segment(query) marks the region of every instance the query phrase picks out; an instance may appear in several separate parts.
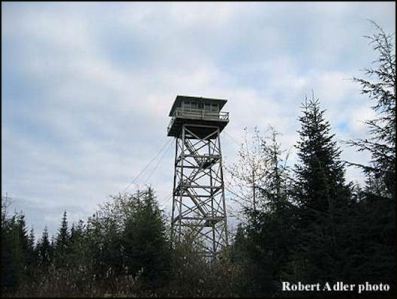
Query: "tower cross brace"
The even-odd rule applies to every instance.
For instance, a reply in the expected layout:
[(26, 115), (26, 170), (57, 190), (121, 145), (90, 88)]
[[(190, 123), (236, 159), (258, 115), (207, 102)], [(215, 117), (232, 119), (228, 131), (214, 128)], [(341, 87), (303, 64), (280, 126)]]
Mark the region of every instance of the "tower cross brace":
[[(223, 100), (190, 97), (178, 96), (170, 113), (173, 118), (168, 129), (168, 136), (175, 136), (175, 150), (174, 173), (173, 196), (171, 226), (171, 239), (174, 244), (188, 240), (192, 241), (201, 254), (212, 261), (228, 244), (227, 218), (225, 201), (220, 133), (228, 121), (228, 114), (219, 112), (219, 107), (227, 101)], [(212, 104), (212, 111), (207, 108), (206, 103)], [(188, 106), (185, 102), (198, 104)], [(181, 108), (176, 104), (179, 98)], [(213, 103), (218, 103), (218, 108)]]

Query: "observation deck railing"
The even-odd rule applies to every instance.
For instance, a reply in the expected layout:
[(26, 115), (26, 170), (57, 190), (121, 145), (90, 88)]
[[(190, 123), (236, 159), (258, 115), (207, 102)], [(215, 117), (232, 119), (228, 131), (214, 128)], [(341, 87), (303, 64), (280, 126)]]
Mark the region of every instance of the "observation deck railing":
[(229, 112), (218, 112), (208, 111), (204, 109), (196, 109), (182, 108), (180, 107), (175, 109), (175, 111), (174, 116), (173, 116), (167, 129), (169, 132), (171, 128), (175, 120), (175, 119), (180, 118), (193, 119), (211, 121), (221, 121), (228, 122), (229, 120)]

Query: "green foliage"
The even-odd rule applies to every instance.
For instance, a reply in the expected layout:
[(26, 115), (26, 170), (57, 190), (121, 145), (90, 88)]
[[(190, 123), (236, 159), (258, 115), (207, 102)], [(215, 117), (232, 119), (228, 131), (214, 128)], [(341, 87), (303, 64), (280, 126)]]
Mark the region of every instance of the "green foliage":
[(350, 144), (356, 146), (359, 151), (369, 151), (372, 157), (371, 166), (367, 166), (355, 164), (363, 168), (368, 176), (368, 183), (371, 190), (385, 197), (391, 197), (395, 199), (396, 181), (395, 169), (396, 165), (396, 71), (395, 48), (393, 35), (385, 33), (376, 23), (372, 22), (375, 27), (377, 32), (372, 35), (367, 37), (374, 50), (378, 54), (377, 58), (373, 63), (374, 66), (364, 70), (369, 79), (357, 78), (353, 79), (361, 85), (362, 93), (368, 96), (374, 102), (372, 107), (376, 114), (376, 118), (366, 121), (371, 137), (367, 139), (360, 139), (355, 141), (351, 141)]
[(172, 269), (170, 282), (160, 295), (175, 297), (230, 297), (237, 293), (238, 286), (237, 282), (241, 274), (238, 267), (230, 262), (229, 253), (227, 251), (221, 253), (221, 258), (212, 262), (207, 261), (200, 253), (200, 248), (193, 240), (191, 234), (186, 234), (182, 240), (177, 244), (172, 252)]
[(395, 171), (396, 163), (396, 76), (395, 47), (393, 36), (385, 33), (376, 23), (372, 22), (377, 32), (367, 37), (378, 57), (373, 63), (373, 67), (367, 68), (366, 73), (369, 79), (354, 78), (355, 81), (361, 85), (362, 93), (368, 95), (373, 102), (372, 108), (376, 113), (376, 118), (366, 121), (370, 134), (370, 138), (350, 141), (351, 145), (355, 146), (360, 151), (368, 151), (371, 155), (371, 165), (365, 165), (350, 163), (363, 169), (367, 177), (366, 186), (357, 191), (357, 229), (355, 237), (357, 264), (361, 264), (356, 274), (360, 280), (375, 281), (381, 279), (396, 287), (396, 282), (393, 278), (396, 268), (395, 249), (396, 245), (395, 234), (396, 175)]
[(315, 213), (322, 212), (331, 212), (338, 207), (343, 207), (346, 203), (346, 197), (349, 196), (349, 189), (345, 185), (344, 172), (344, 168), (340, 159), (340, 150), (336, 145), (334, 140), (334, 135), (330, 133), (330, 124), (324, 120), (324, 111), (320, 111), (319, 101), (313, 98), (309, 100), (306, 99), (303, 105), (303, 115), (299, 119), (301, 123), (300, 138), (297, 145), (300, 164), (296, 165), (295, 169), (296, 177), (296, 184), (295, 188), (297, 201), (300, 206), (311, 210)]
[(346, 225), (348, 218), (349, 205), (351, 198), (350, 186), (345, 183), (343, 165), (340, 159), (340, 150), (337, 146), (333, 135), (330, 131), (330, 125), (324, 118), (324, 112), (320, 108), (318, 100), (313, 98), (304, 102), (303, 107), (303, 114), (299, 119), (301, 123), (300, 138), (297, 145), (299, 162), (295, 167), (295, 182), (293, 190), (293, 198), (299, 204), (295, 210), (298, 235), (295, 258), (303, 264), (298, 268), (295, 274), (295, 280), (311, 281), (315, 280), (321, 282), (340, 280), (344, 265), (340, 261), (340, 254), (344, 248), (343, 243), (347, 236), (342, 232), (346, 232)]
[(53, 248), (49, 240), (48, 232), (47, 227), (45, 227), (40, 241), (37, 243), (36, 250), (38, 254), (38, 263), (41, 267), (43, 269), (47, 269), (50, 265), (53, 260)]
[(242, 296), (272, 296), (278, 288), (278, 283), (282, 276), (289, 257), (289, 252), (293, 244), (293, 222), (291, 205), (288, 200), (288, 193), (287, 184), (288, 170), (285, 165), (285, 159), (281, 158), (282, 152), (281, 147), (277, 140), (277, 132), (272, 128), (270, 137), (255, 136), (259, 141), (259, 151), (265, 160), (263, 166), (263, 182), (257, 184), (259, 191), (258, 196), (260, 204), (257, 209), (245, 209), (247, 223), (238, 227), (231, 253), (231, 258), (241, 274), (237, 283), (236, 292)]
[(62, 222), (55, 240), (54, 257), (55, 263), (58, 268), (65, 267), (69, 267), (68, 262), (69, 264), (69, 258), (68, 260), (67, 256), (69, 252), (70, 240), (70, 236), (68, 228), (67, 216), (67, 212), (65, 211), (63, 215)]
[(136, 208), (130, 216), (126, 220), (125, 227), (123, 233), (122, 243), (124, 250), (124, 263), (128, 274), (136, 275), (140, 271), (142, 271), (142, 278), (149, 287), (156, 288), (165, 283), (170, 265), (170, 257), (169, 244), (166, 236), (165, 223), (160, 210), (154, 199), (153, 190), (149, 188), (146, 192), (138, 195), (138, 202)]
[(2, 290), (6, 293), (15, 291), (23, 281), (27, 279), (28, 272), (28, 268), (32, 263), (31, 259), (33, 254), (32, 245), (27, 234), (27, 230), (23, 214), (16, 214), (10, 218), (7, 214), (6, 202), (2, 202), (1, 232), (1, 280)]

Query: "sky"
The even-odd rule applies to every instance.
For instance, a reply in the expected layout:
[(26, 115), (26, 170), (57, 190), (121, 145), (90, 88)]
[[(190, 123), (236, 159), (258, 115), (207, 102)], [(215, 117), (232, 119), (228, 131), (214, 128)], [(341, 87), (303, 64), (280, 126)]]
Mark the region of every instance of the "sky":
[[(369, 154), (356, 152), (342, 141), (369, 136), (363, 121), (374, 116), (369, 98), (360, 94), (360, 86), (352, 81), (352, 77), (365, 77), (363, 69), (370, 66), (377, 56), (363, 36), (376, 32), (368, 19), (375, 21), (388, 33), (395, 33), (395, 2), (331, 2), (325, 3), (293, 2), (161, 2), (94, 2), (52, 3), (2, 2), (2, 195), (11, 199), (10, 211), (23, 211), (28, 225), (33, 227), (37, 236), (47, 225), (50, 234), (55, 234), (60, 224), (63, 212), (67, 210), (69, 222), (85, 220), (112, 196), (124, 191), (133, 192), (149, 184), (155, 189), (160, 206), (169, 214), (173, 179), (174, 142), (165, 135), (169, 120), (168, 112), (177, 94), (229, 99), (223, 110), (230, 112), (230, 122), (221, 136), (224, 164), (228, 166), (235, 161), (245, 126), (250, 130), (256, 125), (263, 133), (270, 124), (280, 133), (279, 139), (283, 147), (291, 152), (289, 162), (292, 166), (296, 161), (296, 142), (298, 138), (300, 107), (305, 96), (319, 98), (342, 152), (341, 159), (368, 164)], [(363, 176), (359, 170), (348, 168), (346, 174), (347, 180), (363, 183)], [(227, 206), (232, 195), (226, 193)], [(129, 184), (141, 172), (133, 184)]]

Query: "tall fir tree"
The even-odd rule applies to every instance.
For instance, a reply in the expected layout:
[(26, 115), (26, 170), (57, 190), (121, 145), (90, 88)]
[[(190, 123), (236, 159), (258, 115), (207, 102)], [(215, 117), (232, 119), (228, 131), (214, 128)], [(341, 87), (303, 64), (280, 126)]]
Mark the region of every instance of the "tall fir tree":
[(54, 253), (55, 263), (57, 267), (67, 267), (68, 259), (67, 255), (69, 251), (70, 243), (70, 234), (68, 228), (67, 213), (65, 210), (62, 218), (61, 225), (58, 231), (55, 242), (55, 251)]
[(343, 244), (346, 240), (346, 227), (351, 204), (351, 192), (350, 187), (345, 181), (344, 175), (345, 169), (340, 157), (341, 152), (334, 139), (329, 122), (325, 120), (324, 115), (325, 111), (320, 109), (320, 101), (313, 96), (309, 101), (306, 97), (302, 107), (302, 114), (299, 118), (301, 125), (299, 132), (300, 138), (297, 145), (299, 164), (295, 165), (295, 182), (293, 192), (297, 206), (296, 213), (298, 241), (294, 261), (296, 268), (295, 278), (298, 280), (323, 282), (341, 279), (342, 273), (349, 270), (345, 269), (346, 264), (342, 257), (346, 258)]
[(123, 242), (125, 261), (125, 265), (128, 269), (128, 272), (134, 275), (140, 274), (143, 281), (146, 286), (154, 288), (159, 287), (165, 283), (169, 275), (170, 265), (170, 254), (168, 241), (165, 228), (165, 221), (159, 208), (154, 195), (153, 190), (150, 188), (144, 192), (138, 192), (137, 199), (137, 208), (133, 214), (126, 220), (125, 228), (123, 234)]
[(367, 37), (377, 56), (371, 67), (364, 69), (368, 78), (354, 78), (354, 81), (360, 84), (362, 93), (368, 96), (372, 102), (372, 108), (375, 113), (376, 117), (366, 122), (370, 134), (369, 138), (350, 141), (351, 145), (355, 146), (360, 151), (365, 151), (371, 153), (371, 160), (369, 166), (356, 163), (350, 163), (363, 169), (366, 175), (366, 186), (358, 192), (357, 219), (355, 243), (356, 247), (355, 253), (357, 266), (356, 277), (362, 281), (383, 281), (391, 284), (394, 293), (397, 285), (395, 275), (397, 266), (395, 253), (396, 243), (395, 215), (396, 207), (396, 81), (395, 40), (392, 34), (385, 33), (383, 29), (374, 22), (372, 22), (377, 32)]
[(2, 264), (1, 271), (1, 281), (2, 291), (9, 292), (17, 289), (20, 284), (27, 278), (27, 264), (29, 252), (29, 239), (26, 226), (25, 219), (23, 214), (16, 214), (11, 217), (10, 218), (4, 210), (4, 215), (2, 215), (1, 232), (1, 260)]
[(370, 36), (366, 36), (378, 56), (373, 63), (373, 67), (365, 68), (365, 73), (370, 78), (353, 78), (355, 82), (360, 83), (362, 93), (368, 96), (373, 102), (372, 108), (376, 114), (376, 118), (365, 121), (371, 135), (369, 139), (361, 139), (349, 142), (353, 145), (357, 147), (359, 151), (369, 151), (371, 154), (371, 165), (369, 166), (354, 164), (362, 167), (368, 176), (368, 184), (370, 188), (370, 192), (376, 195), (395, 199), (396, 185), (396, 103), (396, 71), (395, 48), (395, 40), (392, 34), (386, 34), (381, 27), (374, 22), (372, 22), (377, 32)]
[(38, 260), (36, 247), (35, 246), (35, 241), (34, 230), (35, 229), (31, 228), (28, 238), (27, 246), (26, 265), (27, 270), (28, 280), (32, 279), (34, 275), (34, 271), (37, 265)]
[(50, 242), (47, 227), (45, 227), (40, 240), (38, 241), (37, 246), (39, 264), (42, 270), (43, 269), (45, 273), (53, 260), (53, 248)]

